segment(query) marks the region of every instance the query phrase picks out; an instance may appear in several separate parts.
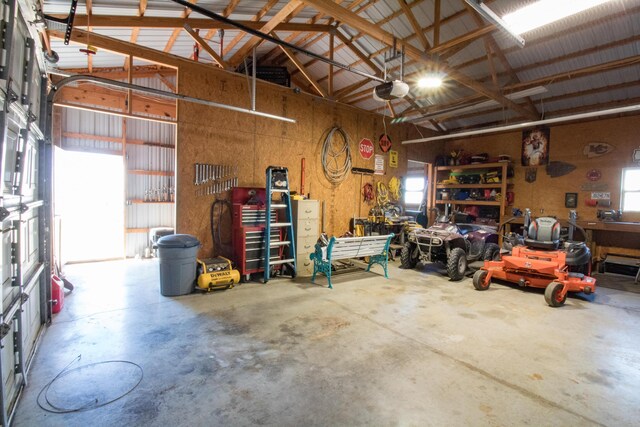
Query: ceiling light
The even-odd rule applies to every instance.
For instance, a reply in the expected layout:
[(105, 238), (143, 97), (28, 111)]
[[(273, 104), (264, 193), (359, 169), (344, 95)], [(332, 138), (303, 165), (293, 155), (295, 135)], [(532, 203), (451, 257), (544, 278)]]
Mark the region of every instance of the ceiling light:
[(441, 77), (437, 76), (428, 76), (421, 78), (418, 82), (418, 87), (431, 89), (438, 88), (442, 85), (443, 82)]
[(599, 5), (609, 2), (610, 0), (575, 0), (569, 1), (547, 0), (541, 0), (503, 16), (502, 19), (513, 32), (517, 34), (522, 34), (548, 24), (570, 16)]
[(465, 0), (467, 4), (473, 8), (477, 13), (503, 31), (512, 37), (520, 46), (520, 47), (524, 47), (525, 41), (519, 34), (513, 31), (512, 28), (497, 15), (481, 0)]

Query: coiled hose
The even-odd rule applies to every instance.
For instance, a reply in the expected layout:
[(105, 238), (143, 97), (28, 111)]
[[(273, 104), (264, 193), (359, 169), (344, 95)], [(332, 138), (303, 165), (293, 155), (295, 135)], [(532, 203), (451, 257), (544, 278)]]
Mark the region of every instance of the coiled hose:
[[(350, 172), (352, 164), (348, 135), (341, 127), (333, 127), (328, 132), (323, 144), (321, 160), (324, 174), (327, 179), (333, 184), (337, 184), (343, 181)], [(334, 150), (332, 142), (333, 136), (337, 131), (342, 137), (344, 143), (339, 150)], [(345, 153), (346, 157), (342, 165), (337, 164), (338, 159)], [(332, 161), (336, 163), (335, 167), (330, 168), (329, 163)]]

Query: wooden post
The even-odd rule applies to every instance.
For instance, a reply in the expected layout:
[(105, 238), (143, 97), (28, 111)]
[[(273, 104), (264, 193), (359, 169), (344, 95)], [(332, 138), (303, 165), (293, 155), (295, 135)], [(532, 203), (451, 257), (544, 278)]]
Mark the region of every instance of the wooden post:
[[(329, 64), (328, 85), (328, 96), (333, 99), (334, 89), (334, 68), (332, 64)], [(329, 59), (333, 61), (334, 59), (334, 34), (332, 31), (329, 36)]]
[[(128, 57), (128, 66), (127, 73), (128, 83), (132, 85), (132, 64), (133, 58), (130, 54)], [(132, 97), (132, 93), (131, 89), (128, 89), (127, 96), (127, 109), (126, 111), (128, 114), (132, 114), (132, 105), (133, 101)], [(127, 119), (122, 119), (125, 120)]]

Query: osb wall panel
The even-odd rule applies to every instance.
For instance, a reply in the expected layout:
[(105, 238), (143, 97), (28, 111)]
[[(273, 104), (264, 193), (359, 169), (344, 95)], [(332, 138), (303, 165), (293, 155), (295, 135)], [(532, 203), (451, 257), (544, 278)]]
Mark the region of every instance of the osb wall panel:
[[(525, 167), (521, 166), (521, 132), (506, 133), (452, 141), (446, 143), (446, 152), (461, 148), (469, 153), (487, 152), (491, 155), (508, 154), (512, 156), (515, 172), (513, 189), (515, 193), (515, 207), (530, 208), (535, 216), (545, 215), (568, 218), (569, 209), (564, 207), (565, 193), (578, 193), (578, 202), (577, 211), (579, 220), (591, 221), (596, 219), (597, 207), (586, 206), (584, 201), (591, 197), (591, 191), (581, 190), (581, 186), (590, 182), (587, 178), (587, 172), (593, 169), (601, 170), (602, 177), (597, 183), (606, 186), (606, 191), (611, 193), (611, 207), (606, 209), (619, 209), (620, 203), (621, 173), (623, 168), (637, 166), (632, 163), (632, 151), (640, 147), (640, 121), (637, 115), (589, 122), (563, 125), (551, 127), (549, 156), (551, 161), (560, 161), (575, 165), (576, 169), (565, 176), (552, 178), (546, 172), (544, 166), (537, 167), (537, 180), (532, 183), (525, 182)], [(640, 248), (640, 239), (634, 234), (617, 233), (606, 241), (602, 240), (603, 245)], [(583, 155), (583, 147), (590, 142), (606, 142), (616, 147), (614, 151), (601, 157), (589, 158)], [(640, 221), (640, 213), (623, 213), (622, 221)]]
[[(376, 154), (382, 154), (377, 142), (385, 127), (381, 116), (330, 101), (258, 81), (256, 110), (292, 118), (298, 122), (292, 124), (187, 102), (180, 102), (178, 107), (177, 192), (177, 232), (196, 235), (202, 243), (201, 257), (221, 252), (221, 248), (213, 249), (208, 215), (214, 196), (196, 196), (194, 184), (194, 163), (230, 164), (239, 166), (239, 186), (265, 187), (265, 169), (270, 165), (286, 166), (289, 170), (291, 189), (299, 192), (301, 180), (301, 160), (305, 158), (306, 168), (305, 193), (325, 204), (325, 231), (331, 235), (348, 231), (351, 216), (365, 216), (372, 206), (362, 202), (361, 188), (364, 183), (388, 182), (392, 176), (402, 176), (406, 171), (407, 160), (431, 161), (436, 154), (442, 151), (443, 144), (401, 146), (400, 141), (421, 136), (411, 124), (391, 125), (387, 117), (386, 129), (393, 142), (393, 149), (399, 152), (399, 168), (388, 168), (389, 154), (385, 154), (386, 175), (362, 177), (350, 174), (341, 184), (333, 185), (324, 177), (321, 164), (322, 145), (327, 131), (334, 126), (341, 126), (349, 135), (353, 167), (374, 169), (374, 159), (366, 160), (359, 155), (358, 144), (361, 138), (369, 138), (374, 142)], [(179, 88), (181, 93), (241, 107), (250, 108), (248, 82), (244, 77), (221, 72), (200, 66), (179, 69)], [(222, 194), (219, 198), (228, 198), (230, 194)], [(227, 233), (221, 238), (226, 241)]]

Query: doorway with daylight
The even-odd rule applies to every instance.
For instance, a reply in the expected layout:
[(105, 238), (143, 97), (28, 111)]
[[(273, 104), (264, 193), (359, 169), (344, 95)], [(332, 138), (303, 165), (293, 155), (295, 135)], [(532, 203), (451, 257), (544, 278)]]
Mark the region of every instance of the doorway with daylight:
[(54, 158), (54, 186), (56, 240), (55, 245), (60, 264), (123, 258), (125, 254), (124, 225), (124, 166), (122, 156), (66, 150), (56, 147)]

